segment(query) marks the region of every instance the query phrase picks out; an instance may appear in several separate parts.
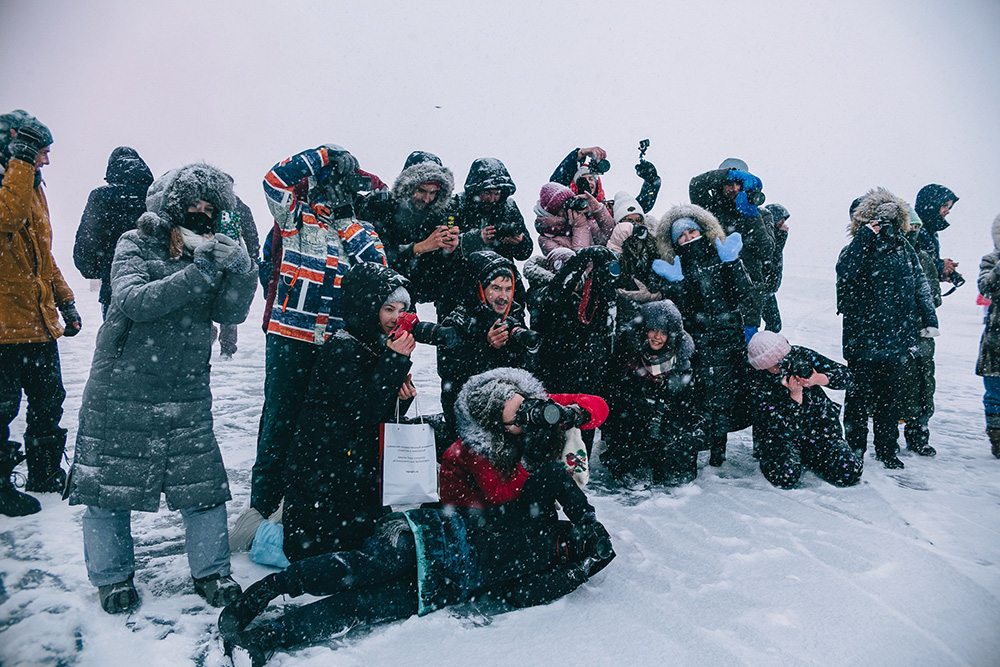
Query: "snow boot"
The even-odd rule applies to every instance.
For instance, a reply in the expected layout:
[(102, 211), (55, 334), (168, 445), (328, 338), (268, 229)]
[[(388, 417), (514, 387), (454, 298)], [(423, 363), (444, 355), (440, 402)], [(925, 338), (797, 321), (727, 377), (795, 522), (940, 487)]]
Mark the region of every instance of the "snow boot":
[(11, 480), (13, 470), (25, 457), (20, 451), (20, 443), (8, 441), (0, 444), (0, 514), (13, 517), (30, 515), (41, 511), (40, 503), (34, 498), (18, 491)]
[(230, 657), (234, 667), (263, 667), (278, 646), (280, 634), (278, 628), (270, 624), (265, 624), (248, 630), (240, 631), (228, 634), (222, 633), (223, 648), (226, 655)]
[(205, 577), (193, 579), (195, 590), (202, 597), (212, 606), (223, 607), (237, 600), (242, 592), (241, 586), (229, 575), (220, 575), (216, 574)]
[(282, 594), (277, 585), (275, 574), (272, 573), (248, 587), (235, 601), (227, 605), (222, 611), (218, 621), (220, 632), (224, 637), (228, 634), (233, 635), (243, 630), (258, 616), (266, 609), (270, 601)]
[(932, 457), (936, 455), (936, 450), (929, 443), (929, 427), (925, 424), (921, 424), (917, 422), (907, 422), (904, 428), (904, 435), (907, 446), (907, 449), (921, 456)]
[(988, 428), (986, 432), (990, 440), (991, 444), (992, 453), (996, 458), (1000, 458), (1000, 428)]
[(102, 608), (106, 612), (110, 614), (119, 614), (128, 612), (138, 606), (139, 597), (133, 583), (133, 574), (127, 580), (113, 584), (98, 587), (99, 596)]
[(66, 472), (60, 466), (65, 447), (67, 431), (60, 428), (58, 433), (41, 437), (25, 437), (25, 449), (28, 467), (28, 476), (25, 489), (31, 492), (37, 492), (62, 493), (65, 487), (67, 478)]

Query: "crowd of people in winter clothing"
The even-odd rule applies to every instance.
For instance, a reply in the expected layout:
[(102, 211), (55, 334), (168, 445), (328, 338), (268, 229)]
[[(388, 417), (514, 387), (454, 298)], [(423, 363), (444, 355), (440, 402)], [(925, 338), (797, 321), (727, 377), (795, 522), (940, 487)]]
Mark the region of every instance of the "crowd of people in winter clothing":
[[(753, 453), (765, 478), (780, 489), (797, 485), (805, 467), (830, 484), (848, 487), (860, 481), (871, 418), (876, 460), (899, 469), (899, 422), (910, 451), (933, 457), (928, 424), (934, 408), (934, 342), (942, 283), (963, 284), (955, 262), (940, 255), (939, 235), (958, 196), (940, 184), (923, 187), (912, 206), (883, 188), (871, 189), (850, 205), (849, 241), (837, 263), (837, 308), (843, 315), (843, 364), (785, 339), (777, 299), (790, 214), (783, 205), (765, 203), (762, 180), (734, 157), (690, 180), (690, 204), (675, 205), (659, 218), (650, 214), (662, 182), (640, 143), (639, 192), (606, 198), (607, 153), (598, 146), (571, 150), (538, 192), (533, 237), (513, 197), (517, 187), (503, 162), (490, 156), (474, 159), (460, 193), (451, 170), (432, 152), (412, 151), (391, 186), (367, 171), (345, 147), (329, 143), (282, 158), (262, 178), (273, 222), (260, 257), (253, 214), (234, 192), (232, 177), (208, 164), (188, 164), (156, 177), (136, 151), (124, 145), (111, 152), (105, 184), (91, 192), (77, 232), (73, 260), (84, 277), (101, 281), (102, 322), (83, 398), (73, 460), (68, 475), (61, 467), (67, 431), (59, 426), (64, 396), (56, 339), (82, 329), (72, 293), (51, 255), (52, 232), (40, 175), (53, 139), (48, 127), (23, 110), (0, 116), (0, 229), (7, 237), (0, 251), (0, 513), (15, 517), (40, 511), (38, 501), (13, 487), (12, 470), (27, 457), (27, 492), (61, 492), (81, 506), (86, 569), (104, 611), (123, 614), (138, 606), (130, 512), (156, 512), (162, 498), (183, 516), (193, 587), (209, 604), (224, 607), (219, 623), (227, 653), (244, 653), (258, 666), (277, 648), (317, 641), (357, 625), (399, 619), (488, 593), (515, 607), (543, 603), (572, 591), (614, 558), (609, 536), (583, 491), (594, 458), (614, 483), (675, 486), (696, 480), (701, 450), (712, 467), (724, 465), (728, 434), (753, 426)], [(228, 528), (229, 481), (213, 431), (209, 361), (216, 336), (226, 358), (236, 353), (236, 326), (246, 319), (258, 280), (266, 293), (264, 393), (248, 507)], [(416, 394), (409, 371), (419, 343), (436, 346), (443, 413), (434, 423), (441, 502), (403, 511), (384, 505), (380, 491), (379, 427), (405, 413)], [(1000, 316), (991, 304), (976, 372), (984, 377), (986, 422), (994, 456), (1000, 456)], [(230, 551), (275, 546), (280, 570), (243, 590), (230, 574)], [(978, 288), (990, 300), (1000, 296), (999, 249), (983, 257)], [(273, 598), (309, 593), (322, 599), (256, 623)], [(24, 455), (9, 434), (24, 392), (28, 399)], [(418, 322), (417, 303), (433, 303), (437, 322)], [(822, 389), (847, 390), (842, 428), (839, 406)], [(1000, 248), (1000, 215), (992, 232)]]

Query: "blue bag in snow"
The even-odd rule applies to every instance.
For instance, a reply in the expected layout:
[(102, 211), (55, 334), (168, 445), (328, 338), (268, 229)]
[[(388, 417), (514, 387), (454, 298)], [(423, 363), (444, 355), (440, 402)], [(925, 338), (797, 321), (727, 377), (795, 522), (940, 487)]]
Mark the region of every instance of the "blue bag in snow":
[(263, 520), (257, 530), (250, 551), (250, 559), (259, 564), (284, 569), (290, 566), (290, 562), (283, 552), (283, 526), (268, 520)]

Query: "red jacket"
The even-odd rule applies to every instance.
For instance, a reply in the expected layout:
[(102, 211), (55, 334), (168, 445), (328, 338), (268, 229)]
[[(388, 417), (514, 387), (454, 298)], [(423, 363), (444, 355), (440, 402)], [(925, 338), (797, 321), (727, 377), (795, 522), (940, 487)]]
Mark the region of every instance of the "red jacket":
[[(460, 507), (487, 508), (503, 504), (518, 498), (529, 474), (520, 463), (512, 474), (506, 474), (498, 469), (492, 459), (486, 454), (469, 448), (460, 437), (443, 455), (439, 476), (440, 496), (442, 504)], [(608, 416), (609, 410), (606, 402), (601, 397), (585, 394), (551, 394), (550, 398), (561, 405), (578, 405), (590, 412), (591, 420), (582, 426), (581, 430), (592, 430), (601, 425)]]

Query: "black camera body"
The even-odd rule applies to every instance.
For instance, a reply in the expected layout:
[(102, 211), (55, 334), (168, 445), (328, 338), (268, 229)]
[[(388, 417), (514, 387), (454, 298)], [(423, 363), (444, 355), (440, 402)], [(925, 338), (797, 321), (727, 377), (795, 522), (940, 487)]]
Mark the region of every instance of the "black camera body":
[(578, 197), (572, 197), (566, 201), (565, 205), (567, 210), (571, 210), (579, 212), (585, 211), (588, 206), (588, 202), (584, 198)]
[(515, 237), (523, 233), (522, 227), (515, 223), (506, 221), (495, 225), (495, 239), (511, 238)]
[(949, 282), (956, 288), (960, 287), (966, 283), (966, 279), (960, 274), (956, 270), (952, 270), (951, 274), (949, 276)]
[(611, 166), (610, 161), (606, 159), (596, 160), (592, 159), (587, 165), (591, 173), (597, 175), (601, 175), (610, 170)]
[(811, 377), (814, 373), (815, 369), (811, 361), (806, 356), (797, 354), (793, 351), (788, 353), (784, 359), (779, 364), (780, 373), (782, 377), (798, 377), (804, 379)]
[(634, 224), (632, 235), (641, 241), (646, 239), (649, 235), (649, 228), (642, 224)]
[(749, 203), (755, 206), (760, 206), (764, 204), (766, 200), (765, 194), (760, 190), (747, 190), (746, 192)]

